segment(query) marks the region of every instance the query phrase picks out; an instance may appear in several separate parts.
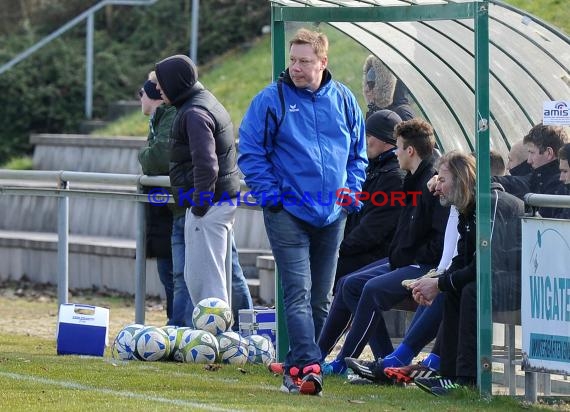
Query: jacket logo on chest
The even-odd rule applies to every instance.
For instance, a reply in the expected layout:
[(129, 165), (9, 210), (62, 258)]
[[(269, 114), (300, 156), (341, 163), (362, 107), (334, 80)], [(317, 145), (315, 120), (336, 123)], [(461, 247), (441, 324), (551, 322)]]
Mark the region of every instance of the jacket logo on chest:
[(292, 104), (294, 105), (289, 105), (289, 112), (299, 112), (299, 109), (298, 109), (296, 104)]

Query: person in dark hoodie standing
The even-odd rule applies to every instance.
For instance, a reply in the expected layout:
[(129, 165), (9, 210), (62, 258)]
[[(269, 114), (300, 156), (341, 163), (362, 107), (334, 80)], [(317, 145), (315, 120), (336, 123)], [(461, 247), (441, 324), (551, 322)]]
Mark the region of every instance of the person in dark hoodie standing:
[(395, 127), (403, 120), (395, 112), (388, 110), (379, 110), (366, 119), (367, 153), (369, 165), (366, 171), (366, 180), (363, 185), (363, 191), (369, 194), (370, 198), (364, 201), (362, 209), (358, 212), (348, 216), (343, 240), (340, 246), (335, 283), (342, 277), (388, 255), (388, 249), (396, 228), (398, 218), (402, 209), (400, 205), (388, 201), (384, 203), (383, 193), (389, 197), (392, 193), (401, 192), (403, 184), (404, 172), (400, 169), (395, 152), (396, 148), (396, 140), (393, 134)]
[[(289, 336), (289, 350), (285, 359), (282, 392), (318, 395), (322, 391), (321, 354), (316, 342), (327, 314), (336, 268), (339, 245), (342, 239), (347, 213), (360, 210), (361, 204), (356, 199), (356, 192), (360, 192), (365, 177), (366, 159), (364, 118), (355, 98), (347, 87), (334, 80), (327, 68), (328, 38), (322, 33), (300, 29), (289, 43), (289, 64), (276, 83), (269, 85), (254, 98), (243, 119), (240, 129), (240, 152), (239, 165), (245, 176), (245, 180), (263, 207), (265, 226), (279, 272), (283, 293), (286, 320)], [(343, 205), (338, 202), (338, 192), (347, 188), (350, 201)]]
[(233, 226), (240, 183), (236, 160), (236, 150), (232, 122), (229, 114), (220, 102), (198, 80), (197, 68), (189, 56), (175, 55), (158, 62), (155, 67), (158, 83), (157, 88), (165, 102), (177, 107), (177, 115), (174, 120), (171, 136), (172, 142), (169, 174), (174, 197), (178, 205), (186, 206), (185, 237), (185, 261), (184, 276), (192, 301), (197, 303), (204, 298), (216, 297), (228, 302), (225, 262), (228, 240)]

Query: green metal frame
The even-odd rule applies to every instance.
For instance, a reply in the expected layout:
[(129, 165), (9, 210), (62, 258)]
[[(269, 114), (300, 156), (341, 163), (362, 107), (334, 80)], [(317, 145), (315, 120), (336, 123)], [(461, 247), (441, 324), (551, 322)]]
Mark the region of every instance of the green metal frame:
[[(273, 78), (276, 79), (285, 67), (285, 23), (289, 21), (302, 22), (382, 22), (469, 19), (474, 19), (475, 27), (475, 108), (474, 115), (477, 133), (476, 140), (477, 164), (477, 262), (478, 320), (478, 385), (481, 396), (490, 396), (492, 389), (491, 372), (492, 338), (491, 289), (491, 262), (490, 239), (491, 230), (490, 211), (490, 165), (489, 152), (490, 146), (489, 123), (489, 32), (488, 28), (489, 6), (488, 0), (481, 0), (472, 2), (425, 5), (358, 7), (290, 7), (272, 3), (272, 40)], [(283, 293), (276, 269), (276, 294), (278, 341), (278, 359), (283, 361), (288, 349), (288, 339), (283, 308)]]

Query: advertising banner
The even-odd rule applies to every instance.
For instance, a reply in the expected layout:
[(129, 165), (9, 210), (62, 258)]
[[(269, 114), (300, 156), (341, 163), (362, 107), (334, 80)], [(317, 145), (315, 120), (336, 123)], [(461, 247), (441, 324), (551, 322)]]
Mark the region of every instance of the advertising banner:
[(570, 221), (550, 219), (524, 218), (522, 225), (522, 289), (521, 312), (523, 357), (522, 370), (562, 374), (570, 374)]

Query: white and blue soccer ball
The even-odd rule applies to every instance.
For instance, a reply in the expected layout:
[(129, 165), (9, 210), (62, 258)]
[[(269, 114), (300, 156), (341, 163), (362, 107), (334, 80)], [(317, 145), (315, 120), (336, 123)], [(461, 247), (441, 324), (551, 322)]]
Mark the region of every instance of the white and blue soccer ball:
[(218, 358), (219, 352), (218, 343), (215, 336), (208, 332), (203, 330), (190, 330), (184, 332), (181, 337), (178, 347), (178, 351), (183, 362), (192, 363), (203, 363), (207, 364), (216, 362)]
[(134, 355), (136, 359), (147, 361), (159, 361), (168, 359), (170, 352), (170, 342), (168, 334), (163, 329), (152, 326), (148, 326), (138, 332), (135, 337), (135, 348)]
[(171, 353), (170, 358), (177, 362), (183, 362), (184, 355), (180, 349), (187, 344), (188, 334), (189, 332), (195, 329), (188, 327), (178, 327), (176, 331), (176, 335), (174, 343), (171, 349)]
[(257, 335), (253, 335), (247, 336), (249, 342), (248, 351), (248, 361), (251, 363), (268, 365), (275, 360), (275, 351), (274, 347), (272, 343), (267, 337), (261, 335)]
[(227, 331), (216, 336), (219, 346), (219, 359), (221, 363), (237, 365), (244, 365), (248, 360), (249, 348), (249, 344), (248, 340), (237, 333), (232, 331)]
[(123, 360), (131, 360), (135, 359), (134, 353), (135, 349), (135, 336), (137, 332), (144, 328), (144, 325), (140, 324), (130, 324), (121, 329), (117, 335), (113, 343), (111, 352), (113, 358)]
[(168, 359), (172, 359), (173, 353), (175, 347), (178, 329), (180, 329), (176, 326), (168, 325), (164, 326), (163, 325), (160, 329), (164, 330), (167, 334), (169, 339), (170, 347), (170, 353)]
[(217, 335), (226, 331), (232, 326), (232, 312), (229, 304), (221, 299), (212, 297), (204, 299), (198, 302), (193, 311), (192, 317), (194, 328), (207, 331), (214, 335)]

